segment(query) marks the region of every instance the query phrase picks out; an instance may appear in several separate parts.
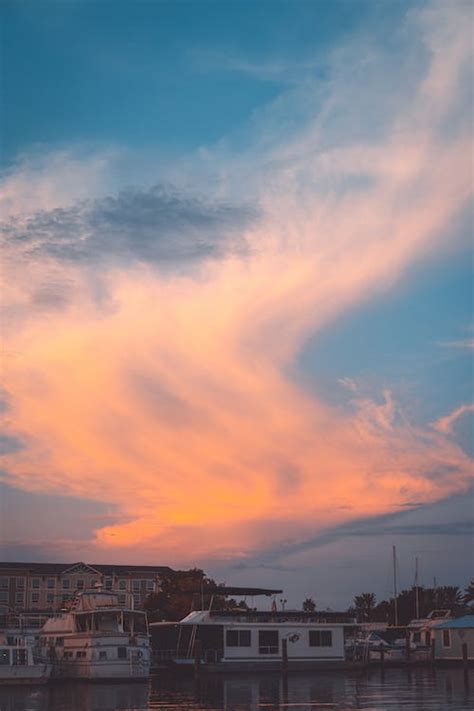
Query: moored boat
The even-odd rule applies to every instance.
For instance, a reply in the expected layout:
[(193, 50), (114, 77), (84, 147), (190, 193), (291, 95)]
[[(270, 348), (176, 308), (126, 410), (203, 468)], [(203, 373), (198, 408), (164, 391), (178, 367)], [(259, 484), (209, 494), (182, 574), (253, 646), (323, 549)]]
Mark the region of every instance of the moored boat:
[(150, 666), (150, 648), (148, 624), (146, 614), (141, 611), (120, 607), (116, 593), (95, 589), (79, 593), (68, 609), (53, 617), (46, 622), (40, 633), (39, 648), (42, 659), (53, 664), (53, 676), (63, 678), (142, 680), (149, 676)]
[(278, 611), (263, 612), (251, 610), (221, 611), (193, 611), (179, 623), (150, 623), (154, 662), (179, 667), (198, 665), (213, 671), (251, 671), (280, 669), (284, 665), (291, 669), (339, 668), (346, 665), (345, 648), (345, 636), (354, 629), (355, 623), (351, 617), (342, 613), (307, 613), (295, 611)]
[(8, 634), (1, 633), (0, 640), (0, 685), (11, 684), (11, 685), (28, 684), (42, 684), (47, 682), (50, 677), (52, 669), (52, 664), (39, 659), (37, 653), (37, 647), (33, 639), (27, 636), (16, 634)]

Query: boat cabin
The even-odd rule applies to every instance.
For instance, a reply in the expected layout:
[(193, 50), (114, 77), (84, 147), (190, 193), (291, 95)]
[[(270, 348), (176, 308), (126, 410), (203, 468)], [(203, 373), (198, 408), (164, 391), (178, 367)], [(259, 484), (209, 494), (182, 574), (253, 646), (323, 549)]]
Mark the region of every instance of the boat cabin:
[(155, 661), (169, 660), (177, 664), (193, 663), (198, 658), (204, 664), (218, 664), (226, 667), (267, 666), (273, 662), (281, 663), (285, 656), (290, 666), (305, 664), (332, 664), (345, 661), (345, 631), (354, 626), (354, 618), (338, 613), (313, 613), (277, 611), (266, 612), (254, 611), (211, 611), (193, 611), (179, 623), (150, 623)]

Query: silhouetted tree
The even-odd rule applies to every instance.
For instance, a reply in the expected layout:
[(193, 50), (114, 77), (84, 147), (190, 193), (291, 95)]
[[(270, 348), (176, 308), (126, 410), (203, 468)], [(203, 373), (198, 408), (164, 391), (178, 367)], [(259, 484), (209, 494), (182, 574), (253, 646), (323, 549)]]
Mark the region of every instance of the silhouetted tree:
[(376, 597), (374, 593), (362, 593), (362, 594), (355, 596), (353, 602), (356, 612), (357, 618), (359, 622), (367, 621), (371, 621), (373, 611), (375, 607)]
[(228, 600), (222, 595), (215, 594), (215, 590), (218, 585), (213, 579), (207, 577), (203, 570), (195, 568), (190, 570), (180, 571), (173, 571), (162, 578), (159, 591), (149, 594), (144, 603), (144, 607), (149, 613), (151, 620), (163, 619), (173, 621), (182, 620), (191, 610), (202, 609), (208, 609), (212, 600), (212, 608), (220, 610), (240, 608), (247, 609), (247, 604), (243, 601), (237, 603), (234, 599)]
[(312, 598), (306, 598), (303, 603), (302, 606), (303, 611), (311, 613), (315, 612), (316, 608), (316, 604)]

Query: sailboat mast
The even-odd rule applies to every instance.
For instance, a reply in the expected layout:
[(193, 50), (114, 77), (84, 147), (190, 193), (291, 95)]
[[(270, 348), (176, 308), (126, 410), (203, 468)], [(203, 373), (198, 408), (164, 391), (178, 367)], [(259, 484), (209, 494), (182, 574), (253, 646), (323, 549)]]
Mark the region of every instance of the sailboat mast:
[(392, 550), (393, 552), (393, 573), (394, 595), (394, 618), (395, 626), (398, 626), (398, 603), (397, 598), (398, 594), (397, 589), (397, 569), (396, 562), (397, 564), (396, 553), (396, 546), (394, 545)]
[(419, 592), (418, 569), (418, 557), (416, 557), (415, 560), (415, 615), (416, 619), (419, 619)]

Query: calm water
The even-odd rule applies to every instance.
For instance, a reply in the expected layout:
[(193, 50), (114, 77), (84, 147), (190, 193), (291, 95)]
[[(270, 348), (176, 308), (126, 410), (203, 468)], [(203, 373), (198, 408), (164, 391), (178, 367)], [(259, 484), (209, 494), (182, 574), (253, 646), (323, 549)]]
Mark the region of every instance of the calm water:
[(32, 689), (10, 688), (0, 689), (0, 711), (123, 711), (132, 709), (170, 711), (317, 711), (383, 710), (396, 711), (474, 711), (474, 672), (455, 669), (437, 670), (419, 669), (409, 672), (393, 669), (381, 674), (379, 670), (362, 674), (327, 673), (290, 675), (285, 685), (279, 675), (239, 676), (204, 678), (199, 682), (189, 679), (160, 676), (152, 679), (149, 685), (140, 683), (129, 684), (73, 682), (55, 684), (49, 687)]

